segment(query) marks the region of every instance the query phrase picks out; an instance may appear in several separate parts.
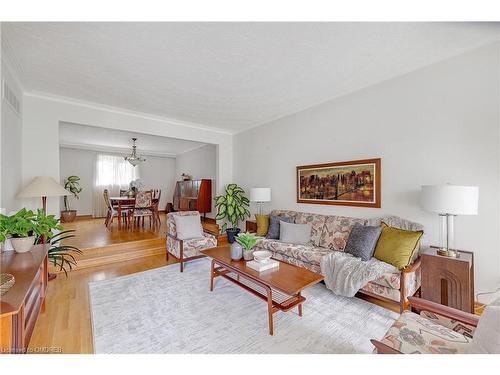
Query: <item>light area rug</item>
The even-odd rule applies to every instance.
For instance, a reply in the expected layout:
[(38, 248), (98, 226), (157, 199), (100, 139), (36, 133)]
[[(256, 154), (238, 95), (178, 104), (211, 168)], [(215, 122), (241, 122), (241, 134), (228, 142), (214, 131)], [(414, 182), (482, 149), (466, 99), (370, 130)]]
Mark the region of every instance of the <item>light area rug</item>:
[(180, 273), (178, 264), (107, 280), (89, 283), (94, 344), (94, 352), (99, 353), (371, 353), (373, 348), (369, 340), (373, 338), (381, 338), (397, 317), (396, 313), (359, 299), (336, 296), (321, 283), (302, 292), (306, 299), (303, 309), (303, 317), (299, 317), (296, 310), (274, 313), (274, 336), (268, 335), (267, 304), (262, 300), (224, 279), (217, 277), (214, 292), (209, 291), (210, 262), (205, 258), (187, 264), (184, 273)]

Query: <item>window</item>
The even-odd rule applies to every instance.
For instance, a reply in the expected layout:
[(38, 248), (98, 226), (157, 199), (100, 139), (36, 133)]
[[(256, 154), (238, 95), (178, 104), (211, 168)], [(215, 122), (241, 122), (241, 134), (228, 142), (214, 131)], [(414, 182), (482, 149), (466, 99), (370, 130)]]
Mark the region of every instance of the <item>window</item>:
[(120, 156), (98, 154), (96, 159), (95, 180), (95, 185), (99, 187), (108, 186), (128, 187), (130, 182), (131, 181), (139, 178), (139, 174), (138, 167), (134, 167)]

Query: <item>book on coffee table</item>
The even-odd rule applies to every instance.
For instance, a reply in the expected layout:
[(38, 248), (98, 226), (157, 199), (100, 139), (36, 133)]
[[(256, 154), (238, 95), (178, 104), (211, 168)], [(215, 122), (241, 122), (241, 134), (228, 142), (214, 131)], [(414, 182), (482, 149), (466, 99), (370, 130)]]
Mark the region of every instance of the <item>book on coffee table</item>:
[(275, 260), (271, 259), (266, 262), (261, 263), (254, 260), (250, 261), (249, 261), (245, 264), (250, 268), (260, 272), (271, 269), (279, 267), (279, 262)]

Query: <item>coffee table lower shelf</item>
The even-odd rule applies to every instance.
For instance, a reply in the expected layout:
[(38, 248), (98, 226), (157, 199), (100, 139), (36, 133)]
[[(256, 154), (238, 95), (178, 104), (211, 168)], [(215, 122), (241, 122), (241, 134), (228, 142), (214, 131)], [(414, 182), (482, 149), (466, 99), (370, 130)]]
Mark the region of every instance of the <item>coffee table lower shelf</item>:
[(213, 259), (211, 263), (210, 291), (213, 291), (215, 278), (222, 277), (235, 284), (263, 300), (268, 303), (268, 314), (269, 334), (273, 336), (273, 314), (279, 311), (285, 312), (297, 307), (298, 309), (298, 315), (302, 317), (302, 305), (306, 299), (299, 293), (292, 295), (288, 295), (270, 287), (264, 283), (239, 271), (238, 269), (219, 264)]

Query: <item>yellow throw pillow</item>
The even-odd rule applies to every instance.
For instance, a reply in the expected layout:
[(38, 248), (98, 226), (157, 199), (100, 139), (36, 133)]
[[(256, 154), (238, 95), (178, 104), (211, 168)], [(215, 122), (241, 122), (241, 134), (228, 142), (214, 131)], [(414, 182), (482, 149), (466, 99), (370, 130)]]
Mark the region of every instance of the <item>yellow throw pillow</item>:
[(418, 250), (420, 238), (422, 237), (424, 231), (412, 231), (404, 230), (389, 226), (382, 222), (382, 230), (374, 253), (374, 257), (382, 261), (390, 264), (400, 269), (404, 268), (410, 264), (414, 254)]
[(265, 215), (255, 214), (257, 226), (257, 233), (256, 231), (257, 236), (263, 236), (263, 237), (267, 235), (269, 227), (269, 223), (270, 219), (269, 215)]

